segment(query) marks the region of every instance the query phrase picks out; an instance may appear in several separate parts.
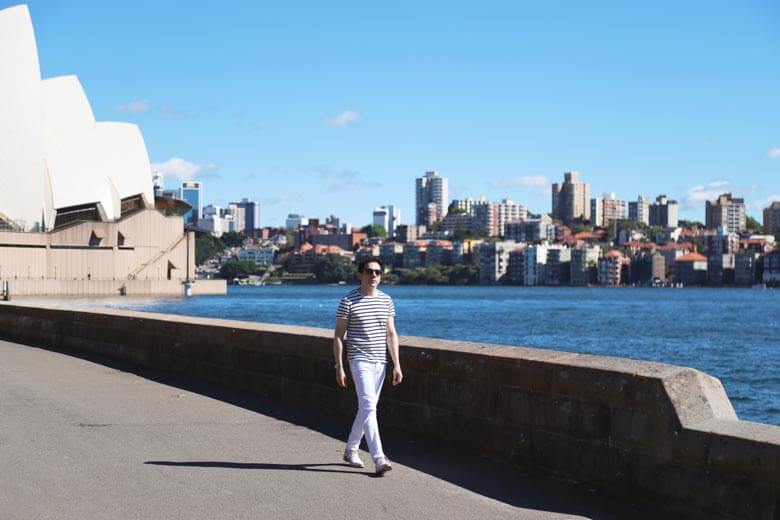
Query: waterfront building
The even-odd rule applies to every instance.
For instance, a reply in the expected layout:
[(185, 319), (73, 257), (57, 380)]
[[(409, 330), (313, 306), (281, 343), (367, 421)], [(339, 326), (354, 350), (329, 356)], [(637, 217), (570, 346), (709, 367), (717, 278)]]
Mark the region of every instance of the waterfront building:
[(428, 242), (424, 240), (418, 240), (411, 242), (407, 242), (404, 246), (402, 263), (404, 268), (411, 269), (425, 266), (425, 254)]
[(746, 210), (744, 199), (740, 198), (733, 198), (731, 193), (726, 193), (721, 195), (714, 201), (706, 201), (705, 207), (706, 213), (706, 229), (715, 229), (722, 226), (730, 232), (739, 233), (746, 229)]
[(531, 245), (525, 248), (523, 271), (524, 284), (528, 286), (542, 285), (545, 280), (545, 271), (547, 260), (547, 254), (550, 246), (546, 244), (538, 244), (536, 245)]
[(509, 252), (507, 272), (506, 275), (508, 283), (515, 285), (524, 285), (524, 252), (525, 246), (522, 244), (518, 244), (513, 250)]
[(401, 267), (403, 263), (404, 246), (401, 242), (389, 241), (380, 245), (380, 256), (385, 266), (392, 268), (397, 267)]
[(773, 201), (768, 208), (763, 209), (763, 222), (764, 232), (773, 235), (780, 235), (780, 201)]
[(451, 265), (452, 242), (447, 240), (431, 240), (428, 244), (425, 257), (425, 266), (427, 267), (439, 265)]
[(308, 219), (302, 215), (298, 214), (288, 214), (285, 223), (285, 228), (297, 230), (302, 226), (308, 225)]
[(448, 179), (438, 176), (435, 171), (427, 171), (423, 177), (416, 179), (416, 224), (429, 227), (443, 219), (447, 215), (449, 201), (448, 196)]
[(663, 255), (647, 250), (637, 251), (631, 258), (630, 269), (630, 279), (631, 283), (639, 285), (650, 285), (654, 283), (661, 283), (665, 282), (665, 260)]
[(579, 183), (579, 173), (575, 171), (564, 173), (564, 183), (553, 183), (551, 188), (552, 192), (552, 216), (568, 226), (573, 224), (591, 220), (589, 200), (590, 188), (589, 183)]
[(650, 207), (651, 203), (649, 198), (640, 195), (636, 201), (630, 201), (628, 204), (628, 219), (634, 221), (640, 222), (649, 225), (650, 221)]
[(780, 248), (764, 255), (763, 260), (763, 268), (762, 279), (763, 283), (774, 286), (780, 286)]
[(740, 244), (740, 239), (737, 233), (731, 232), (722, 226), (720, 226), (715, 230), (706, 230), (702, 235), (704, 243), (704, 249), (708, 255), (715, 255), (732, 254), (738, 251)]
[(668, 200), (667, 195), (659, 195), (656, 199), (655, 203), (651, 204), (649, 211), (649, 226), (657, 226), (665, 228), (676, 228), (678, 225), (678, 212), (679, 206), (676, 200)]
[(716, 253), (707, 256), (707, 284), (714, 286), (729, 285), (734, 282), (735, 274), (735, 253)]
[(193, 208), (184, 214), (184, 222), (187, 224), (197, 224), (198, 220), (203, 218), (203, 187), (202, 183), (194, 181), (182, 181), (180, 190), (181, 198)]
[(591, 225), (599, 227), (609, 227), (611, 223), (620, 220), (626, 219), (626, 201), (617, 198), (615, 193), (606, 193), (601, 197), (591, 199)]
[(517, 245), (514, 241), (497, 241), (483, 243), (479, 248), (479, 283), (482, 285), (494, 285), (501, 282), (506, 274), (509, 263), (509, 253), (515, 249)]
[(582, 246), (571, 250), (570, 263), (570, 284), (574, 286), (586, 286), (590, 284), (595, 283), (598, 260), (601, 255), (601, 248), (594, 246)]
[(624, 256), (622, 252), (615, 250), (610, 250), (598, 260), (598, 266), (597, 283), (604, 286), (619, 286), (623, 283), (624, 279), (623, 273), (624, 267), (630, 264), (629, 259)]
[(708, 264), (706, 256), (692, 252), (679, 257), (674, 260), (675, 266), (674, 278), (676, 282), (681, 283), (685, 286), (702, 285), (707, 281), (707, 266)]
[(263, 247), (243, 248), (237, 252), (237, 258), (242, 261), (250, 261), (255, 263), (258, 265), (269, 265), (273, 264), (278, 250), (277, 246), (261, 246)]
[(753, 251), (745, 250), (734, 254), (734, 284), (747, 286), (755, 284), (757, 280), (757, 268), (759, 259), (761, 255)]
[(548, 248), (546, 265), (544, 273), (544, 284), (553, 286), (564, 285), (568, 285), (570, 281), (570, 273), (571, 251), (568, 247), (557, 245), (553, 245)]

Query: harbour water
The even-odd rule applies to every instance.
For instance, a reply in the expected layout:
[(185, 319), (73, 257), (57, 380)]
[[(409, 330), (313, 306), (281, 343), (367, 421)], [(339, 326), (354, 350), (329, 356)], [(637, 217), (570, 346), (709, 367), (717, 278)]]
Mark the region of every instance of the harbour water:
[[(740, 419), (780, 425), (780, 290), (727, 289), (677, 289), (407, 286), (382, 286), (395, 300), (397, 314), (396, 323), (400, 334), (523, 346), (655, 361), (692, 367), (721, 379)], [(339, 299), (352, 287), (346, 286), (288, 286), (230, 287), (227, 296), (208, 296), (172, 299), (145, 299), (115, 298), (77, 302), (156, 312), (332, 328)]]

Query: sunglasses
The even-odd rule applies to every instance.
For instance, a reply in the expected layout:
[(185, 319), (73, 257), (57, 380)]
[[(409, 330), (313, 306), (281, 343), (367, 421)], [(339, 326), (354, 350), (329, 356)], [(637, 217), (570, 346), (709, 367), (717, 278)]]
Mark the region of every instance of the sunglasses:
[(380, 269), (373, 269), (367, 268), (362, 271), (366, 274), (381, 276), (382, 274), (382, 270)]

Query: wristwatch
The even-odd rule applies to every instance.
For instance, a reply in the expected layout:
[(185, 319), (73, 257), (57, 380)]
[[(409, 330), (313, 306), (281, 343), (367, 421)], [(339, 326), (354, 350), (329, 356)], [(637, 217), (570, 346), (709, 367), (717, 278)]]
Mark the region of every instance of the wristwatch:
[(340, 363), (335, 363), (334, 368), (337, 369), (342, 367), (342, 364)]

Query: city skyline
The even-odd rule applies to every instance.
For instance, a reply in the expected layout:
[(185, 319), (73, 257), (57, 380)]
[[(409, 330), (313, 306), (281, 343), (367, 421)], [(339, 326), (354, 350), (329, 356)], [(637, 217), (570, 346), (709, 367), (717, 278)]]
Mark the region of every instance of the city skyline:
[[(705, 16), (695, 3), (635, 7), (617, 4), (524, 6), (496, 3), (488, 7), (399, 5), (386, 12), (358, 4), (291, 6), (239, 3), (226, 10), (214, 4), (144, 3), (121, 6), (70, 2), (30, 2), (43, 76), (78, 73), (98, 119), (126, 120), (140, 125), (152, 163), (164, 172), (169, 190), (182, 180), (203, 182), (205, 202), (223, 206), (245, 197), (261, 202), (261, 225), (282, 226), (288, 212), (321, 218), (332, 213), (358, 225), (370, 222), (372, 208), (397, 204), (407, 224), (415, 213), (412, 180), (433, 169), (449, 180), (450, 199), (485, 196), (492, 201), (510, 197), (535, 213), (550, 213), (550, 184), (574, 169), (590, 184), (592, 196), (611, 191), (627, 201), (664, 194), (680, 202), (680, 219), (704, 220), (704, 202), (728, 191), (745, 200), (748, 215), (758, 219), (772, 199), (780, 200), (780, 138), (777, 134), (779, 72), (771, 65), (780, 47), (772, 22), (780, 17), (780, 7), (768, 2), (709, 5)], [(0, 8), (19, 3), (1, 0)]]

